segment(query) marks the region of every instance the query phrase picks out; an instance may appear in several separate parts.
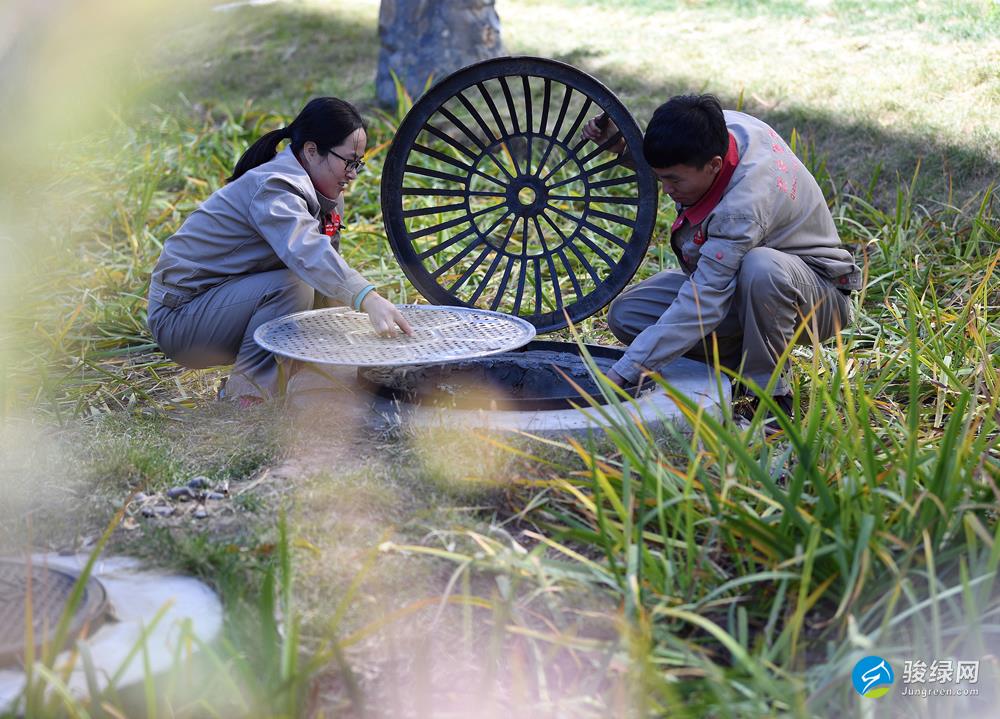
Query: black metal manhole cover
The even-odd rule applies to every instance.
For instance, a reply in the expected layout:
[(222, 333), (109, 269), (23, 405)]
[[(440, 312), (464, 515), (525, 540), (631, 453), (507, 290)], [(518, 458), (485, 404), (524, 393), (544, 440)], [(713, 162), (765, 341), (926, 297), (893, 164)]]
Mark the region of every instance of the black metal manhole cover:
[[(418, 291), (433, 304), (466, 306), (503, 312), (530, 321), (540, 333), (566, 327), (566, 315), (576, 323), (601, 309), (627, 285), (646, 255), (656, 215), (657, 187), (654, 175), (637, 152), (634, 170), (608, 149), (623, 139), (633, 149), (641, 147), (642, 134), (632, 115), (608, 88), (589, 75), (566, 64), (542, 58), (509, 57), (473, 64), (441, 80), (416, 102), (399, 127), (385, 162), (382, 179), (382, 207), (391, 248), (406, 274)], [(579, 137), (586, 120), (604, 113), (620, 130), (599, 148)]]
[[(0, 558), (0, 667), (15, 664), (25, 656), (27, 620), (31, 616), (31, 632), (36, 657), (44, 644), (53, 640), (55, 632), (77, 579), (76, 575), (71, 572), (11, 558)], [(83, 595), (69, 626), (68, 640), (74, 639), (85, 629), (92, 634), (106, 618), (108, 608), (106, 591), (97, 579), (90, 578), (84, 587)], [(31, 609), (28, 613), (29, 596)]]

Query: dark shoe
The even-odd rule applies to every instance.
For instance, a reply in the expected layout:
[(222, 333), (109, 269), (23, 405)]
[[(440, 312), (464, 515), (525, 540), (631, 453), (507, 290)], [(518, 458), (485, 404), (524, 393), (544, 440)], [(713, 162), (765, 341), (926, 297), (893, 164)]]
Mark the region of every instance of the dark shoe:
[(226, 393), (225, 388), (228, 377), (225, 377), (220, 380), (217, 392), (217, 401), (224, 402), (232, 402), (241, 410), (246, 410), (264, 403), (264, 399), (255, 395), (243, 395), (236, 397), (232, 397)]
[(246, 410), (264, 403), (264, 399), (258, 396), (252, 395), (244, 395), (235, 399), (236, 403), (240, 410)]
[[(781, 412), (791, 421), (794, 417), (794, 401), (792, 395), (775, 395), (773, 398)], [(765, 437), (769, 437), (783, 431), (779, 424), (777, 419), (769, 409), (765, 415), (763, 425)]]
[[(733, 417), (742, 428), (746, 428), (751, 422), (759, 407), (760, 402), (759, 398), (747, 392), (743, 392), (735, 397), (732, 405)], [(782, 431), (777, 419), (768, 408), (764, 416), (762, 424), (765, 436), (769, 437)], [(794, 401), (792, 395), (774, 395), (773, 399), (779, 408), (790, 420), (793, 416), (794, 410)]]

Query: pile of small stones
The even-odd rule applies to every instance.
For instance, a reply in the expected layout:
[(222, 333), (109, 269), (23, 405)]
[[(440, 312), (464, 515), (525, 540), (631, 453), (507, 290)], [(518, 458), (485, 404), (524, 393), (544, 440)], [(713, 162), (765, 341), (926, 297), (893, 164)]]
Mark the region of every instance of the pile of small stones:
[(208, 478), (203, 476), (195, 476), (184, 485), (172, 487), (164, 492), (149, 494), (138, 492), (133, 496), (132, 501), (143, 517), (168, 517), (185, 514), (197, 519), (203, 519), (211, 515), (214, 503), (229, 498), (228, 481), (214, 486)]

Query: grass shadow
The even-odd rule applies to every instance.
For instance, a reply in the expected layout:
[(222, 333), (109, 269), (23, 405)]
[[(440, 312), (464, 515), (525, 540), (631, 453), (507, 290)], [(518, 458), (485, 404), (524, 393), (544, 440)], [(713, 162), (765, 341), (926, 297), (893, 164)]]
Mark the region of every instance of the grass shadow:
[(670, 72), (658, 78), (606, 69), (600, 54), (578, 55), (553, 56), (592, 74), (614, 91), (630, 110), (641, 126), (645, 126), (657, 106), (676, 94), (711, 92), (718, 96), (724, 108), (742, 110), (763, 120), (772, 126), (787, 140), (794, 132), (809, 145), (811, 155), (822, 161), (833, 185), (822, 187), (829, 199), (831, 190), (866, 196), (871, 185), (871, 197), (881, 208), (895, 204), (897, 187), (910, 181), (919, 169), (913, 193), (918, 202), (941, 202), (960, 206), (972, 200), (1000, 177), (1000, 163), (986, 151), (976, 152), (957, 144), (941, 141), (916, 132), (888, 130), (874, 120), (854, 121), (820, 108), (801, 106), (770, 108), (753, 99), (741, 97), (737, 90), (722, 91), (701, 78)]

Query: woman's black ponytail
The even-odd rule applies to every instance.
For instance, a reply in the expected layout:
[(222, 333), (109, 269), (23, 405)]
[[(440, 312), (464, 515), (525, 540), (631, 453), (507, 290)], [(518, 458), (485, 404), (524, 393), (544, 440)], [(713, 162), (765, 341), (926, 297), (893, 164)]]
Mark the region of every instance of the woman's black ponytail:
[(233, 182), (250, 170), (274, 158), (279, 144), (283, 139), (290, 139), (293, 152), (298, 153), (307, 140), (316, 143), (319, 153), (323, 156), (332, 148), (340, 144), (353, 132), (366, 126), (363, 119), (356, 109), (349, 103), (332, 96), (311, 99), (289, 126), (265, 134), (249, 147), (240, 158), (227, 182)]
[(288, 136), (288, 127), (269, 132), (262, 136), (245, 151), (238, 161), (231, 176), (226, 179), (227, 183), (234, 181), (248, 171), (274, 158), (279, 143)]

